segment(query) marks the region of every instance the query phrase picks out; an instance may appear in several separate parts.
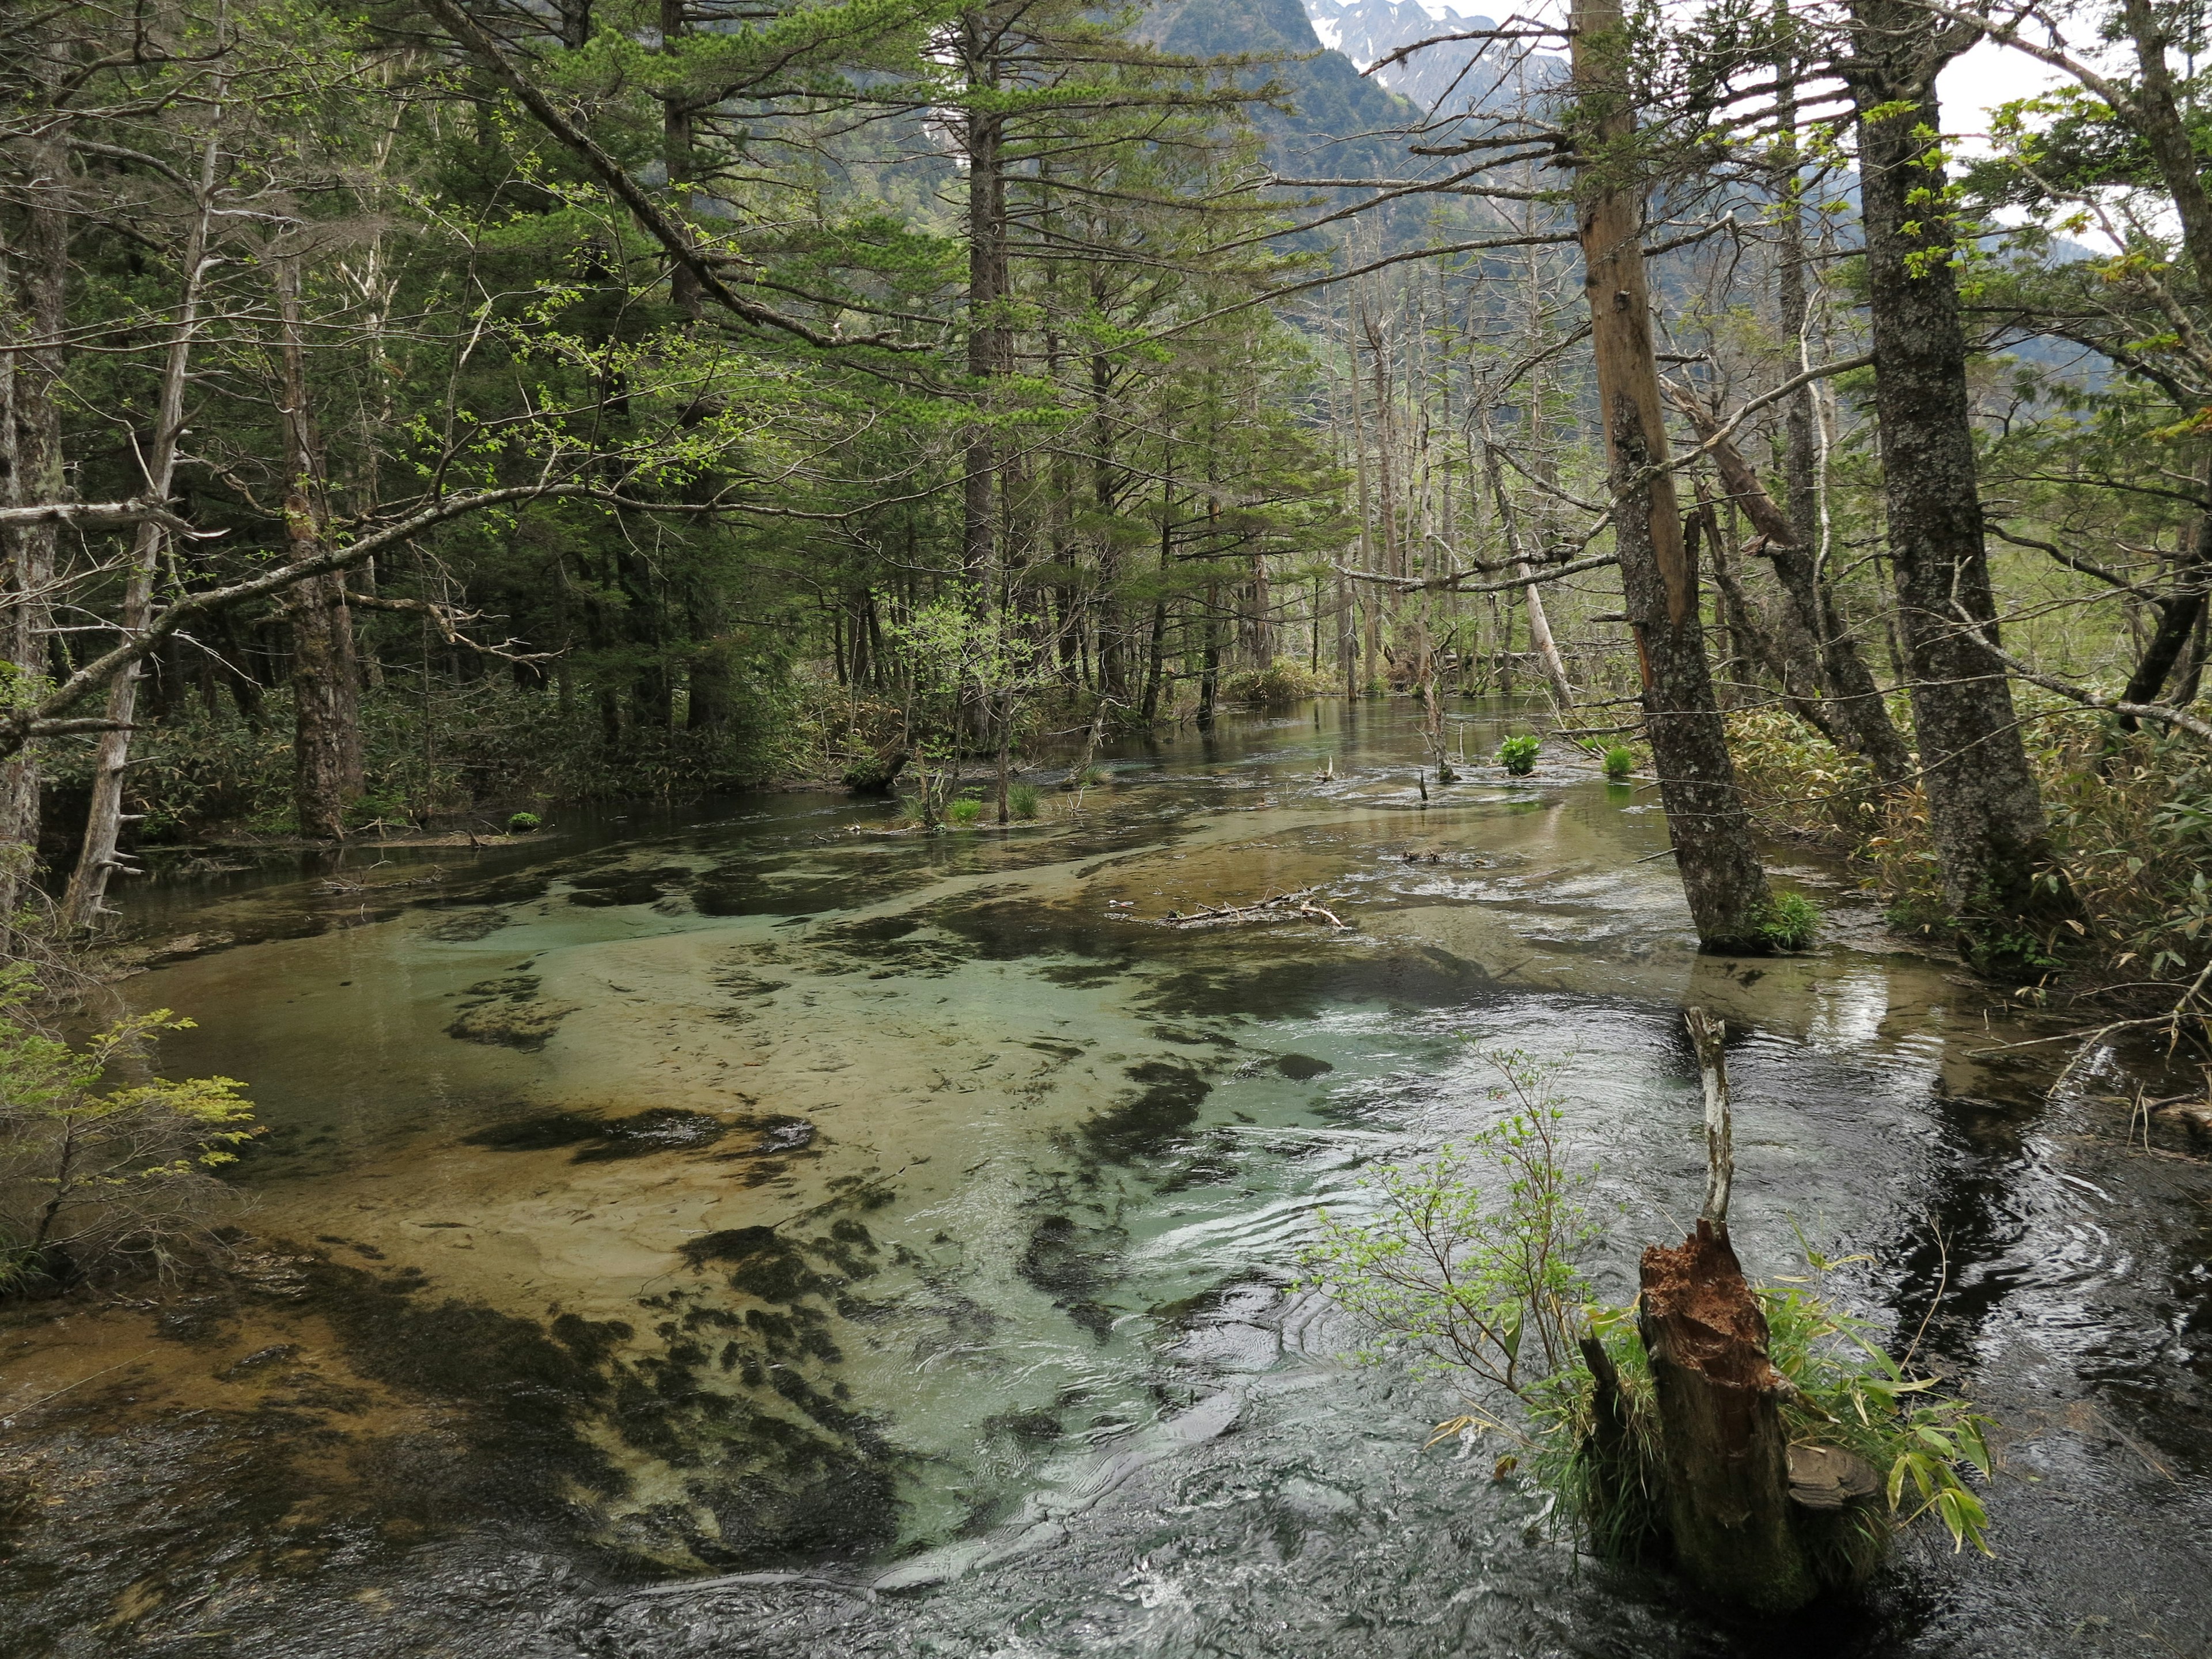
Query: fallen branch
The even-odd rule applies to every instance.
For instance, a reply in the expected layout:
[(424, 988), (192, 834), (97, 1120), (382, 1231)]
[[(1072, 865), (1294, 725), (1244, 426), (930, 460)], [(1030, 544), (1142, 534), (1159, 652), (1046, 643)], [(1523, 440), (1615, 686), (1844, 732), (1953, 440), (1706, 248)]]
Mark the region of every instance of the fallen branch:
[(1320, 890), (1317, 887), (1270, 896), (1247, 905), (1219, 904), (1187, 915), (1170, 910), (1162, 921), (1163, 924), (1182, 929), (1281, 919), (1285, 912), (1306, 919), (1325, 921), (1337, 929), (1349, 931), (1352, 927), (1326, 907), (1313, 902), (1312, 896)]
[(131, 500), (106, 502), (44, 503), (0, 508), (0, 527), (48, 524), (88, 530), (100, 530), (126, 527), (151, 520), (179, 535), (204, 540), (218, 532), (202, 532), (158, 502)]

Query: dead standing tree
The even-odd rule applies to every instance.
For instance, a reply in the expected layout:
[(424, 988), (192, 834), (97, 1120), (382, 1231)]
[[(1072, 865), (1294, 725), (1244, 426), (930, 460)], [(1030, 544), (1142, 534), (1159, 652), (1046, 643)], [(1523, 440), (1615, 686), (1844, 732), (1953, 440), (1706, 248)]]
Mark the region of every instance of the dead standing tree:
[(1580, 130), (1577, 136), (1578, 224), (1613, 501), (1613, 527), (1628, 619), (1637, 643), (1649, 735), (1679, 869), (1702, 948), (1756, 951), (1768, 896), (1714, 695), (1703, 635), (1697, 574), (1684, 534), (1671, 474), (1652, 335), (1642, 236), (1644, 197), (1627, 64), (1632, 45), (1618, 0), (1578, 0), (1572, 15), (1572, 65)]

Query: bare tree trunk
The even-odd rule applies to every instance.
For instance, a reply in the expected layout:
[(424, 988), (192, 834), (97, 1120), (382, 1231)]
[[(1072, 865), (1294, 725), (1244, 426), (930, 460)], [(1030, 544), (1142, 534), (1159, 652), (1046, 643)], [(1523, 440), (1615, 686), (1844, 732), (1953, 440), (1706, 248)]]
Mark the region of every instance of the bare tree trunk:
[(1649, 734), (1679, 869), (1702, 947), (1713, 950), (1755, 950), (1768, 893), (1736, 781), (1705, 651), (1696, 572), (1685, 542), (1671, 473), (1650, 471), (1667, 460), (1667, 449), (1641, 239), (1643, 193), (1632, 154), (1637, 132), (1625, 58), (1628, 44), (1619, 0), (1577, 0), (1572, 70), (1582, 106), (1579, 228), (1613, 487), (1614, 528), (1627, 614), (1638, 648)]
[[(1531, 580), (1522, 590), (1529, 623), (1531, 641), (1559, 713), (1563, 714), (1573, 706), (1574, 690), (1551, 630), (1539, 585)], [(1519, 529), (1518, 516), (1507, 491), (1485, 409), (1481, 420), (1484, 471), (1497, 507), (1516, 578), (1526, 578), (1531, 575)]]
[(1812, 641), (1787, 600), (1770, 609), (1745, 588), (1731, 564), (1728, 548), (1709, 501), (1701, 501), (1685, 531), (1693, 560), (1699, 531), (1711, 549), (1713, 575), (1725, 599), (1732, 628), (1779, 684), (1786, 708), (1832, 743), (1847, 749), (1857, 746), (1849, 732), (1840, 726), (1820, 696), (1820, 663)]
[[(1373, 572), (1375, 544), (1367, 445), (1364, 414), (1364, 394), (1358, 371), (1358, 346), (1356, 337), (1350, 342), (1352, 358), (1350, 391), (1358, 498), (1358, 548), (1361, 570)], [(1379, 675), (1380, 646), (1377, 615), (1371, 591), (1360, 596), (1364, 634), (1365, 683), (1371, 684)], [(1356, 696), (1364, 687), (1356, 687), (1347, 677), (1346, 697)]]
[[(301, 582), (294, 591), (288, 613), (293, 636), (293, 684), (295, 702), (295, 804), (300, 834), (311, 839), (343, 840), (344, 812), (362, 788), (357, 675), (343, 574), (334, 572)], [(323, 548), (326, 514), (321, 456), (307, 395), (297, 255), (283, 255), (272, 259), (281, 324), (285, 461), (290, 487), (285, 504), (291, 558), (311, 558)]]
[[(1902, 786), (1911, 774), (1911, 754), (1889, 718), (1878, 688), (1855, 642), (1838, 621), (1833, 599), (1816, 557), (1817, 532), (1774, 501), (1733, 441), (1720, 436), (1721, 421), (1679, 389), (1671, 399), (1711, 449), (1723, 489), (1744, 510), (1764, 542), (1787, 604), (1765, 642), (1771, 653), (1768, 665), (1785, 687), (1792, 710), (1842, 748), (1865, 756), (1885, 788)], [(1816, 510), (1809, 482), (1799, 505), (1808, 520)], [(1824, 689), (1832, 707), (1823, 710), (1814, 702)], [(1716, 573), (1720, 574), (1721, 551), (1716, 543)]]
[(2037, 889), (2047, 852), (2045, 817), (2018, 727), (2006, 671), (1970, 630), (1996, 639), (1996, 608), (1987, 567), (1948, 219), (1928, 205), (1944, 188), (1940, 154), (1925, 133), (1940, 131), (1934, 79), (1946, 56), (1927, 15), (1905, 0), (1852, 0), (1855, 52), (1846, 73), (1857, 106), (1869, 307), (1890, 552), (1917, 744), (1943, 894), (1970, 963), (2006, 976), (2033, 973), (2037, 929), (2056, 926), (2063, 896)]
[[(64, 929), (77, 930), (94, 926), (112, 872), (131, 867), (117, 857), (125, 785), (141, 667), (133, 664), (111, 685), (105, 714), (112, 728), (101, 733), (96, 751), (87, 825), (78, 860), (65, 894), (61, 919)], [(147, 495), (156, 501), (167, 499), (173, 485), (176, 453), (183, 426), (184, 400), (199, 308), (219, 157), (216, 137), (211, 133), (204, 149), (193, 214), (183, 246), (177, 316), (164, 362), (150, 447), (142, 459)], [(167, 532), (150, 520), (138, 526), (134, 541), (119, 622), (125, 635), (144, 628), (149, 621), (153, 582)]]

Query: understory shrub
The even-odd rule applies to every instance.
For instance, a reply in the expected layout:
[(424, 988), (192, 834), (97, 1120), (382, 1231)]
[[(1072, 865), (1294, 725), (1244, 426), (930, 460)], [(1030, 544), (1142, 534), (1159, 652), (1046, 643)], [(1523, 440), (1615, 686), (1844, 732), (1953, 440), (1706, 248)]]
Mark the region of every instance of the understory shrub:
[(949, 824), (962, 827), (974, 826), (981, 817), (984, 803), (974, 796), (961, 796), (946, 804), (945, 817)]
[(1618, 782), (1627, 780), (1634, 769), (1635, 757), (1632, 750), (1625, 744), (1615, 744), (1605, 751), (1601, 762), (1604, 775), (1610, 781)]
[(214, 1221), (231, 1194), (214, 1174), (254, 1132), (240, 1083), (222, 1076), (173, 1082), (156, 1078), (103, 1088), (113, 1072), (138, 1069), (155, 1036), (192, 1024), (161, 1009), (118, 1020), (75, 1048), (35, 1024), (27, 1005), (34, 991), (27, 965), (19, 963), (0, 974), (0, 1296), (143, 1269), (168, 1275), (192, 1255), (215, 1248)]
[[(2112, 718), (2017, 684), (2014, 689), (2050, 829), (2051, 859), (2039, 879), (2071, 891), (2074, 915), (2039, 934), (1986, 941), (2014, 963), (2102, 990), (2132, 1006), (2169, 1006), (2212, 961), (2212, 764), (2192, 740), (2148, 729), (2129, 734)], [(1733, 711), (1727, 718), (1740, 783), (1762, 825), (1803, 837), (1853, 860), (1863, 888), (1881, 896), (1891, 927), (1944, 939), (1952, 932), (1923, 797), (1916, 788), (1883, 798), (1864, 763), (1840, 752), (1782, 710)], [(1907, 712), (1899, 699), (1892, 713), (1908, 732)]]
[(1039, 790), (1034, 786), (1023, 783), (1010, 784), (1008, 793), (1008, 806), (1012, 817), (1022, 820), (1034, 820), (1039, 816), (1040, 804)]
[(537, 831), (542, 825), (542, 820), (538, 814), (525, 811), (513, 813), (508, 819), (507, 828), (510, 834), (526, 834)]

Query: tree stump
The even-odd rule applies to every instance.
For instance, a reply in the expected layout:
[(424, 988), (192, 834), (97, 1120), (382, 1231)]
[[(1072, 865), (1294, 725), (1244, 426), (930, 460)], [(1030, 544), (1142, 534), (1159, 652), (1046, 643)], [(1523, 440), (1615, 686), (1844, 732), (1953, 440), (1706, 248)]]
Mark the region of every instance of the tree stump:
[(1730, 1245), (1725, 1226), (1703, 1218), (1680, 1248), (1649, 1247), (1642, 1258), (1640, 1333), (1650, 1364), (1663, 1447), (1666, 1510), (1676, 1559), (1686, 1577), (1709, 1595), (1763, 1611), (1784, 1612), (1809, 1601), (1820, 1588), (1792, 1513), (1790, 1449), (1778, 1409), (1783, 1381), (1770, 1364), (1767, 1325)]

